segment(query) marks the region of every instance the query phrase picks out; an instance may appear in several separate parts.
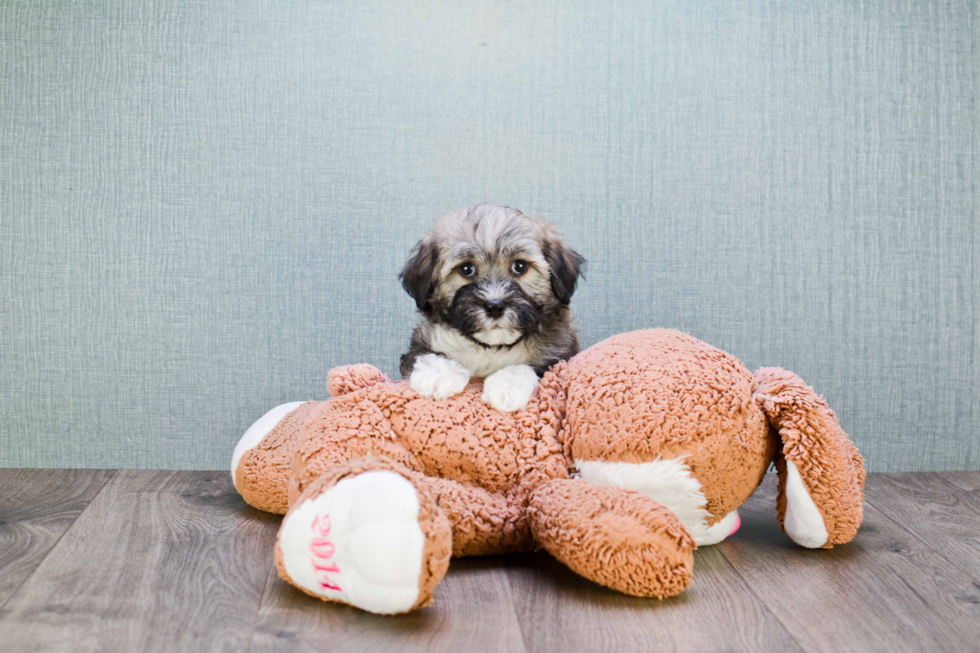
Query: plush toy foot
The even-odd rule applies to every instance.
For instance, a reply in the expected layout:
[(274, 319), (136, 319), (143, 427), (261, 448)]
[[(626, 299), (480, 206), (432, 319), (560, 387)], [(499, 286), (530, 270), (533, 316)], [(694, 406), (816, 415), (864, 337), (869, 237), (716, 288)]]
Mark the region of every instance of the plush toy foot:
[(276, 546), (276, 558), (281, 576), (304, 591), (325, 600), (339, 601), (374, 613), (387, 614), (406, 612), (431, 602), (432, 591), (448, 567), (451, 538), (448, 521), (427, 495), (422, 496), (414, 483), (403, 475), (389, 469), (378, 469), (342, 478), (330, 486), (315, 482), (300, 498), (284, 519)]
[(463, 365), (437, 354), (427, 354), (417, 358), (410, 376), (410, 387), (424, 397), (430, 397), (440, 400), (445, 400), (462, 392), (468, 384), (471, 374)]
[(505, 412), (512, 412), (526, 409), (528, 402), (539, 382), (538, 376), (530, 366), (524, 365), (514, 365), (502, 369), (492, 374), (485, 379), (482, 401), (498, 411)]
[(248, 504), (258, 509), (277, 514), (285, 514), (288, 509), (288, 487), (293, 458), (293, 445), (310, 413), (317, 409), (320, 403), (312, 401), (284, 404), (273, 408), (254, 423), (242, 437), (235, 448), (231, 465), (232, 478), (236, 489)]
[(285, 416), (306, 402), (298, 401), (280, 405), (270, 410), (250, 426), (235, 447), (232, 458), (231, 469), (233, 483), (237, 484), (236, 478), (239, 462), (245, 453), (256, 446), (282, 421)]

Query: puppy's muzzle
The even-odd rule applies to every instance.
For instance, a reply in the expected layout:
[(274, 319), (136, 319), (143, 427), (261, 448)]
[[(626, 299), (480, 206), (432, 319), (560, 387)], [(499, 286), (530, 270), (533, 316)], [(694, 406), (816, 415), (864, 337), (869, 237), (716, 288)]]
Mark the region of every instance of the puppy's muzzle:
[(497, 299), (484, 301), (483, 307), (488, 316), (492, 319), (497, 319), (503, 316), (503, 315), (506, 310), (506, 304), (503, 300)]

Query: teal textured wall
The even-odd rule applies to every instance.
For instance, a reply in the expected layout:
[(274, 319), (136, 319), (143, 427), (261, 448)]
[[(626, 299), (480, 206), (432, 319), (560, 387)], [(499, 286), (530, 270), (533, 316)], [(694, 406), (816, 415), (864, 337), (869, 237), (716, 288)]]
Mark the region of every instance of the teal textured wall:
[(147, 2), (4, 2), (0, 12), (0, 466), (225, 468), (237, 438), (251, 421), (279, 402), (324, 396), (327, 369), (343, 362), (372, 362), (393, 373), (414, 322), (412, 303), (395, 281), (407, 250), (442, 211), (485, 200), (509, 203), (560, 224), (569, 242), (591, 261), (588, 275), (573, 303), (585, 343), (640, 326), (676, 326), (731, 352), (750, 365), (792, 368), (824, 394), (874, 470), (980, 469), (980, 120), (980, 11), (974, 2), (515, 2)]

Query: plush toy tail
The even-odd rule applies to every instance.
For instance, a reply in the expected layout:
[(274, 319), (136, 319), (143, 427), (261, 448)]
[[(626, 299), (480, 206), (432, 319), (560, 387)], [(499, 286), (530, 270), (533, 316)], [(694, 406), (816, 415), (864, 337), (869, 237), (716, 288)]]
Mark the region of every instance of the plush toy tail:
[(364, 388), (391, 381), (390, 376), (382, 372), (374, 366), (366, 364), (340, 366), (333, 368), (328, 372), (328, 392), (333, 398)]
[(779, 479), (777, 509), (781, 527), (797, 544), (810, 548), (827, 548), (850, 541), (854, 537), (863, 517), (863, 489), (865, 474), (863, 459), (839, 425), (835, 415), (822, 398), (793, 373), (779, 368), (761, 368), (755, 374), (754, 396), (781, 440), (781, 447), (775, 460)]

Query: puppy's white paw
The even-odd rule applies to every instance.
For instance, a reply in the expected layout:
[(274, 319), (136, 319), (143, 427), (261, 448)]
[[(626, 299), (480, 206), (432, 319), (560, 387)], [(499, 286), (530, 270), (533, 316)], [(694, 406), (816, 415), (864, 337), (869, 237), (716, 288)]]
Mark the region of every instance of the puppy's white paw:
[(410, 387), (423, 396), (443, 400), (458, 394), (465, 388), (471, 376), (469, 370), (459, 363), (437, 354), (426, 354), (416, 359), (410, 378)]
[(525, 409), (529, 400), (538, 384), (539, 378), (532, 368), (527, 365), (514, 365), (502, 369), (492, 374), (485, 379), (482, 401), (497, 410), (503, 412), (512, 412)]

